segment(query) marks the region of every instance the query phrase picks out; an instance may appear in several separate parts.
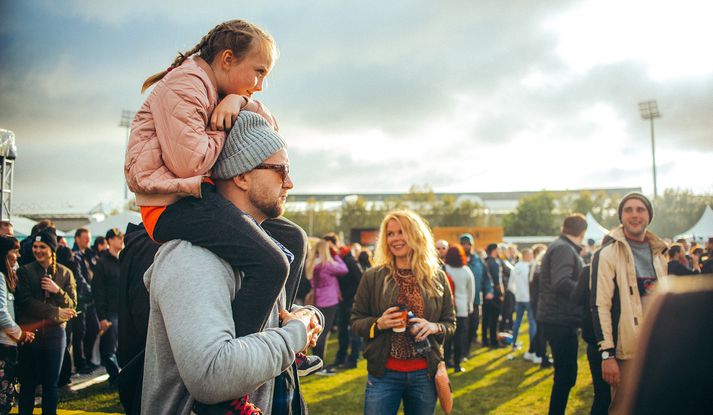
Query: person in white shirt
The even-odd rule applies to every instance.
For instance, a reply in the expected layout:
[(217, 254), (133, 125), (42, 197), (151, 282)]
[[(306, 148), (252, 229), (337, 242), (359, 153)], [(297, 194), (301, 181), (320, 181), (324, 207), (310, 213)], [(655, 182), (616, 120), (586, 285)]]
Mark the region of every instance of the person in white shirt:
[[(517, 339), (525, 310), (528, 316), (530, 341), (533, 341), (536, 329), (536, 324), (530, 301), (529, 285), (530, 281), (530, 269), (533, 263), (533, 254), (531, 249), (524, 249), (522, 252), (522, 260), (516, 264), (511, 273), (508, 288), (515, 296), (516, 304), (516, 319), (513, 326), (513, 350), (517, 350)], [(534, 353), (526, 352), (523, 357), (527, 360), (533, 361), (535, 357)]]

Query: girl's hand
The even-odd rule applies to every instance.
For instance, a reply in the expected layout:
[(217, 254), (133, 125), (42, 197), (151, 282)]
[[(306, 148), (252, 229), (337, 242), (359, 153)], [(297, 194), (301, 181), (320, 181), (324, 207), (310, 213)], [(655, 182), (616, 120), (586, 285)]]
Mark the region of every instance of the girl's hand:
[(249, 100), (247, 97), (234, 94), (229, 94), (220, 101), (212, 113), (210, 120), (210, 130), (228, 131), (234, 123), (239, 113), (247, 104)]
[(440, 332), (439, 326), (435, 323), (430, 322), (422, 318), (414, 317), (409, 319), (409, 323), (413, 323), (410, 329), (410, 333), (415, 336), (415, 341), (421, 341), (425, 339), (432, 334), (436, 334)]
[(399, 311), (399, 307), (394, 306), (385, 310), (383, 314), (376, 321), (378, 330), (384, 330), (391, 329), (395, 327), (403, 325), (403, 312)]
[(41, 283), (41, 288), (44, 290), (49, 292), (53, 294), (57, 294), (59, 292), (60, 288), (52, 279), (46, 276), (42, 278)]

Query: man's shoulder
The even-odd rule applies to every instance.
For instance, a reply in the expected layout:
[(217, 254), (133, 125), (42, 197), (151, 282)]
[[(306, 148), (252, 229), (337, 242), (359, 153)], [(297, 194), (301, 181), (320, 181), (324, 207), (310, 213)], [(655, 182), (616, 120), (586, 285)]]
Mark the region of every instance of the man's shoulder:
[(206, 266), (227, 266), (227, 263), (208, 249), (195, 245), (190, 242), (182, 240), (172, 240), (161, 245), (158, 250), (153, 263), (163, 268), (172, 268), (188, 266), (192, 268)]
[(177, 279), (186, 278), (193, 280), (197, 278), (204, 282), (224, 278), (234, 278), (234, 274), (229, 264), (209, 250), (182, 240), (172, 240), (161, 245), (157, 252), (153, 263), (143, 278), (146, 283), (164, 280), (173, 281)]

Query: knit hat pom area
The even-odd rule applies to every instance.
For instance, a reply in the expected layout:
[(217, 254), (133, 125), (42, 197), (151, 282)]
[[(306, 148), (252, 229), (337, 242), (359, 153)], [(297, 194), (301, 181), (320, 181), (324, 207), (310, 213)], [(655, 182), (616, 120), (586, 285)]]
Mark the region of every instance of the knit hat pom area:
[(624, 206), (627, 201), (631, 199), (637, 199), (641, 201), (645, 206), (649, 214), (649, 224), (652, 222), (654, 213), (652, 204), (650, 200), (645, 196), (641, 193), (637, 192), (631, 192), (624, 196), (621, 200), (618, 207), (618, 214), (620, 224), (622, 219), (622, 214)]
[(256, 113), (248, 111), (240, 111), (235, 124), (228, 135), (223, 149), (212, 170), (212, 178), (217, 179), (228, 179), (250, 171), (281, 149), (286, 148), (286, 144), (282, 138), (268, 123), (264, 118)]

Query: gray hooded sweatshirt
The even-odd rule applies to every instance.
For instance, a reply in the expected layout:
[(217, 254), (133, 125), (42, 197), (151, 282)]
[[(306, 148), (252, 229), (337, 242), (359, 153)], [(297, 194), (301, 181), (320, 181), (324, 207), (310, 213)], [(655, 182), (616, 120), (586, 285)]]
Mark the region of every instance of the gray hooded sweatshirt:
[(239, 281), (229, 264), (207, 250), (185, 241), (174, 240), (161, 246), (152, 265), (145, 274), (144, 281), (150, 295), (150, 313), (146, 348), (141, 409), (143, 414), (190, 414), (194, 399), (209, 404), (232, 400), (248, 394), (252, 402), (267, 414), (271, 412), (274, 378), (293, 364), (295, 352), (302, 350), (308, 342), (304, 325), (299, 321), (291, 321), (278, 329), (278, 309), (284, 308), (285, 294), (283, 290), (263, 332), (236, 338), (231, 304), (239, 287)]

